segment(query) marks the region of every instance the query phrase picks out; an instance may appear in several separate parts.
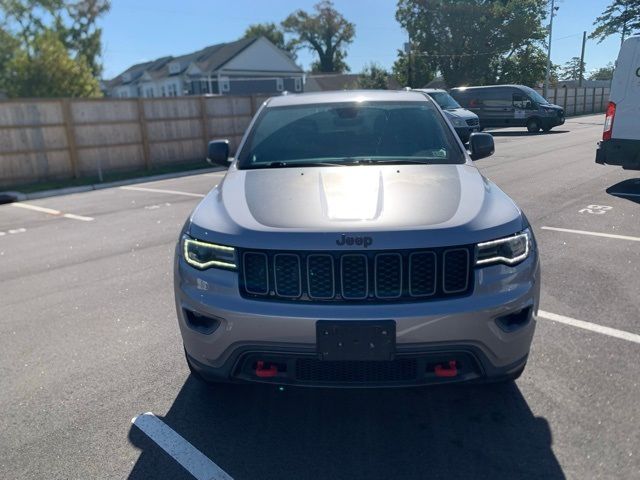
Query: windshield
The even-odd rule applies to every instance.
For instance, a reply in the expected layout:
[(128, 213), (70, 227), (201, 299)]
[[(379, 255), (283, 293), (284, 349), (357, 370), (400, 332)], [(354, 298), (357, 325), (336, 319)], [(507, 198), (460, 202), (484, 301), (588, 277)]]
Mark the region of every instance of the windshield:
[(523, 87), (523, 88), (530, 97), (531, 99), (537, 103), (545, 105), (550, 103), (545, 99), (545, 98), (536, 91), (533, 89), (529, 87)]
[(427, 94), (436, 101), (436, 102), (442, 109), (447, 110), (462, 108), (451, 95), (445, 92), (432, 92)]
[(427, 102), (383, 102), (355, 103), (301, 105), (265, 108), (252, 129), (238, 157), (238, 167), (242, 169), (310, 165), (345, 165), (357, 163), (417, 163), (464, 163), (464, 156), (435, 108)]

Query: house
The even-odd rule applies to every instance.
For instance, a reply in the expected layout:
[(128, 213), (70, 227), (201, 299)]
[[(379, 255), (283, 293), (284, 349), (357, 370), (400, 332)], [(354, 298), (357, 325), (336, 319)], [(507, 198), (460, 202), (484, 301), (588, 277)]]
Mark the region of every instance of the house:
[(107, 96), (119, 98), (142, 97), (158, 97), (213, 94), (219, 95), (258, 94), (277, 94), (282, 91), (299, 92), (303, 90), (303, 71), (287, 53), (278, 48), (263, 36), (210, 46), (189, 54), (175, 57), (171, 56), (162, 57), (155, 60), (134, 65), (110, 81), (105, 82), (105, 89)]

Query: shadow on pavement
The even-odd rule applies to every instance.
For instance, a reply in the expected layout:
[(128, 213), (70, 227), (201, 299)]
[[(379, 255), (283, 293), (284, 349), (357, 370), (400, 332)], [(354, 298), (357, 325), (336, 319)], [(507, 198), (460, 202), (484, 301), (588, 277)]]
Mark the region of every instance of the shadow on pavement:
[(633, 202), (640, 204), (640, 178), (636, 178), (634, 179), (629, 179), (625, 180), (607, 188), (606, 192), (611, 195), (617, 197), (624, 198)]
[[(286, 389), (282, 391), (270, 386), (236, 385), (205, 386), (190, 376), (165, 417), (159, 417), (235, 479), (331, 479), (520, 478), (565, 479), (551, 448), (552, 439), (549, 426), (545, 418), (535, 417), (515, 384), (489, 386), (370, 390)], [(132, 425), (128, 439), (142, 452), (131, 472), (129, 479), (170, 478), (192, 478), (185, 471), (136, 427)]]
[(554, 134), (560, 134), (569, 133), (569, 130), (551, 130), (547, 132), (540, 132), (532, 133), (525, 130), (512, 131), (492, 130), (484, 130), (489, 133), (495, 137), (509, 137), (532, 136), (540, 136)]

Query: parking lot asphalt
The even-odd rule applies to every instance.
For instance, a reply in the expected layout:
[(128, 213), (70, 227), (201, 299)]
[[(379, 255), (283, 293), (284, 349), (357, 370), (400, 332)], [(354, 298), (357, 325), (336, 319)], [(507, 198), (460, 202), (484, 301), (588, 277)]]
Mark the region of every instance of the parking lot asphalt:
[[(529, 364), (522, 377), (513, 385), (376, 390), (283, 389), (248, 385), (205, 387), (188, 376), (176, 320), (172, 286), (172, 255), (180, 228), (201, 197), (220, 181), (222, 173), (211, 173), (0, 206), (0, 479), (48, 478), (209, 478), (264, 479), (513, 478), (640, 479), (640, 173), (594, 164), (595, 145), (602, 132), (603, 115), (574, 118), (547, 134), (529, 134), (519, 129), (495, 130), (496, 155), (476, 162), (481, 171), (517, 201), (532, 223), (540, 246), (543, 272), (541, 311)], [(152, 412), (161, 422), (141, 423), (141, 413)]]

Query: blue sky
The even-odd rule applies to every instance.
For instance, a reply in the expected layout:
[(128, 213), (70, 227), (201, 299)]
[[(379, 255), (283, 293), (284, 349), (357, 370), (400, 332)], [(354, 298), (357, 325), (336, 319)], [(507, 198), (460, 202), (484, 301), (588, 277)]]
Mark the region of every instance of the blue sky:
[[(250, 23), (279, 22), (297, 8), (310, 10), (316, 0), (209, 0), (112, 0), (112, 8), (102, 21), (103, 31), (105, 78), (111, 78), (133, 64), (167, 55), (177, 55), (190, 52), (212, 44), (234, 40), (241, 36)], [(354, 73), (360, 71), (365, 64), (373, 61), (387, 68), (391, 67), (407, 36), (395, 19), (396, 0), (334, 0), (336, 8), (356, 26), (356, 38), (349, 48), (346, 60)], [(556, 0), (560, 8), (554, 21), (552, 61), (562, 64), (574, 56), (579, 56), (583, 29), (591, 32), (593, 21), (608, 4), (610, 0)], [(606, 65), (617, 57), (620, 39), (611, 37), (601, 44), (588, 39), (585, 58), (588, 71)], [(299, 63), (306, 69), (315, 57), (306, 50), (298, 54)]]

